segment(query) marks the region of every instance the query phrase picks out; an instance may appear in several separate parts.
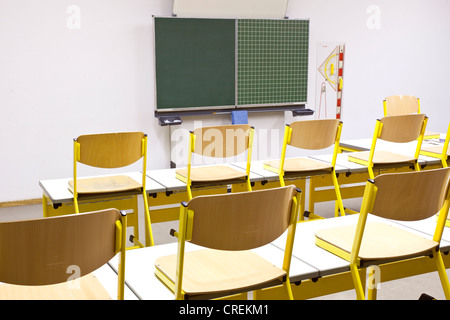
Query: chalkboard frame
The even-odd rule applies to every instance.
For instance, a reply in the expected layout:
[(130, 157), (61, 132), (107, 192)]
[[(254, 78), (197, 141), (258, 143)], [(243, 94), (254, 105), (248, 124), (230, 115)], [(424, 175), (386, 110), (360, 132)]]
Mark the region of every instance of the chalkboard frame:
[[(163, 17), (154, 17), (155, 48), (154, 52), (155, 56), (155, 116), (158, 117), (164, 115), (188, 115), (199, 114), (226, 113), (235, 110), (262, 111), (284, 111), (288, 110), (297, 111), (297, 114), (304, 114), (306, 110), (302, 111), (307, 103), (306, 98), (306, 93), (304, 101), (292, 101), (276, 103), (249, 103), (244, 105), (238, 103), (238, 72), (237, 68), (238, 64), (238, 24), (240, 20), (293, 21), (284, 19), (232, 19), (192, 18)], [(170, 22), (180, 21), (184, 22), (189, 21), (202, 22), (216, 22), (219, 24), (224, 23), (230, 27), (233, 23), (234, 27), (233, 33), (235, 34), (233, 52), (234, 66), (230, 63), (227, 65), (231, 68), (234, 67), (234, 93), (234, 103), (218, 104), (188, 105), (162, 106), (157, 103), (160, 96), (160, 74), (161, 70), (157, 60), (161, 53), (158, 53), (160, 43), (157, 38), (162, 36), (157, 34), (159, 25), (163, 21), (170, 21), (165, 19), (175, 19)], [(306, 71), (308, 68), (309, 44), (309, 20), (303, 19), (298, 21), (307, 22), (306, 54), (303, 59), (302, 63), (306, 64)], [(307, 91), (307, 79), (302, 88)], [(231, 41), (228, 41), (228, 45), (231, 45)], [(228, 73), (228, 79), (232, 79)], [(228, 53), (231, 54), (229, 49)]]

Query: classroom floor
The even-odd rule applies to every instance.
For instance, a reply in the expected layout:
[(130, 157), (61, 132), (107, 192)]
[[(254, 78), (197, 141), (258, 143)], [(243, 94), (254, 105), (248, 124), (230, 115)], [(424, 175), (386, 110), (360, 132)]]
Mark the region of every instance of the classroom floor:
[[(426, 274), (407, 278), (383, 283), (378, 291), (378, 300), (417, 300), (423, 292), (439, 300), (445, 299), (437, 272), (432, 272)], [(27, 219), (42, 218), (42, 208), (40, 204), (34, 205), (0, 208), (0, 222), (7, 221)], [(177, 229), (179, 223), (175, 221), (173, 222), (157, 223), (153, 224), (153, 232), (156, 245), (169, 242), (177, 241), (169, 235), (169, 230), (173, 228)], [(343, 300), (353, 300), (356, 296), (354, 290), (350, 290), (334, 294), (316, 298), (316, 299)], [(334, 204), (325, 204), (316, 205), (316, 213), (326, 217), (331, 217), (333, 214)], [(344, 206), (357, 210), (359, 205), (358, 199), (353, 200), (344, 200)], [(450, 278), (450, 268), (447, 272)]]

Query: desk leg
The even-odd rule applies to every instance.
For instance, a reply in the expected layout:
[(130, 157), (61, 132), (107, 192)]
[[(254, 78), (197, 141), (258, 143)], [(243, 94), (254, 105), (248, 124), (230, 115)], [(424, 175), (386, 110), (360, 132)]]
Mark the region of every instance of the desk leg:
[(48, 204), (48, 200), (44, 193), (42, 197), (43, 214), (43, 216), (44, 218), (48, 217), (48, 210), (47, 206)]

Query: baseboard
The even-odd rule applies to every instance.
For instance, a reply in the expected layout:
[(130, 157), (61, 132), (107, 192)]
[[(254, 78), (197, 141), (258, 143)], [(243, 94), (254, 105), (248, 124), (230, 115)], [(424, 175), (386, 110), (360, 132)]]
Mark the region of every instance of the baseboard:
[(0, 208), (12, 207), (16, 206), (33, 205), (42, 203), (42, 199), (40, 198), (38, 199), (32, 199), (18, 200), (14, 201), (0, 202)]

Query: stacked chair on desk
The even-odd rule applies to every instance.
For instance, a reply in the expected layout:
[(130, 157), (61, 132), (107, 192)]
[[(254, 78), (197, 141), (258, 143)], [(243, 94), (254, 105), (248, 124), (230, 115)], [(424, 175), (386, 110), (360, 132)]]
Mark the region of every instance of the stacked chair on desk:
[[(443, 168), (448, 167), (448, 166), (450, 162), (450, 147), (449, 143), (450, 139), (450, 123), (447, 132), (446, 137), (444, 141), (443, 145), (423, 146), (420, 151), (420, 154), (423, 155), (431, 157), (440, 159)], [(447, 218), (446, 225), (448, 227), (450, 227), (450, 218)]]
[[(248, 191), (252, 190), (249, 177), (254, 130), (250, 125), (245, 124), (239, 125), (240, 124), (233, 125), (211, 126), (198, 128), (190, 132), (187, 168), (181, 168), (176, 170), (176, 177), (187, 184), (188, 199), (192, 199), (192, 189), (218, 185), (224, 185), (240, 183), (245, 183)], [(224, 164), (220, 164), (207, 166), (192, 166), (192, 156), (196, 154), (202, 157), (218, 158), (223, 159), (236, 156), (247, 151), (247, 165), (245, 173)]]
[[(286, 298), (293, 299), (289, 277), (295, 231), (301, 196), (300, 191), (293, 186), (261, 190), (213, 195), (199, 196), (181, 205), (179, 231), (173, 233), (178, 239), (178, 254), (158, 258), (155, 263), (155, 274), (175, 295), (176, 299), (206, 299), (227, 296), (282, 284), (286, 292)], [(283, 234), (287, 229), (288, 235), (281, 269), (262, 258), (251, 250), (268, 244)], [(185, 252), (186, 241), (205, 248), (199, 250)]]
[[(146, 226), (145, 230), (147, 246), (154, 244), (146, 189), (147, 145), (147, 135), (141, 132), (122, 132), (118, 133), (110, 133), (83, 135), (74, 140), (74, 151), (73, 180), (69, 181), (69, 186), (74, 196), (75, 213), (79, 213), (79, 198), (88, 197), (99, 195), (121, 196), (140, 193), (143, 196)], [(118, 168), (130, 165), (136, 162), (142, 158), (142, 181), (138, 182), (131, 178), (125, 175), (118, 175), (79, 179), (77, 172), (77, 164), (80, 163), (93, 167), (100, 168)], [(135, 234), (138, 230), (138, 222), (137, 211), (133, 216)], [(135, 235), (133, 239), (138, 246), (143, 246)]]
[(395, 95), (386, 97), (383, 101), (384, 116), (401, 115), (408, 114), (420, 113), (420, 99), (414, 96), (408, 95)]
[[(427, 123), (427, 117), (423, 114), (409, 114), (405, 115), (387, 116), (377, 120), (370, 150), (369, 151), (353, 152), (349, 153), (348, 160), (367, 166), (370, 178), (374, 178), (375, 175), (374, 170), (408, 166), (413, 166), (416, 171), (420, 170), (418, 159)], [(409, 155), (383, 150), (376, 151), (377, 140), (383, 140), (391, 143), (401, 144), (416, 141), (415, 152)]]
[[(322, 119), (318, 120), (313, 120), (297, 121), (285, 126), (285, 130), (281, 156), (280, 160), (273, 160), (264, 162), (264, 168), (268, 170), (279, 174), (279, 178), (281, 186), (285, 186), (285, 180), (291, 178), (308, 177), (320, 175), (331, 175), (336, 195), (337, 206), (341, 215), (345, 215), (345, 211), (335, 170), (336, 158), (338, 153), (340, 137), (342, 129), (342, 122), (334, 119)], [(328, 163), (306, 157), (290, 158), (286, 158), (286, 153), (288, 145), (299, 149), (314, 150), (319, 150), (334, 146), (334, 149), (331, 163)]]
[[(0, 282), (2, 282), (0, 293), (0, 299), (40, 299), (77, 299), (110, 299), (106, 290), (92, 273), (112, 259), (116, 254), (120, 253), (118, 273), (118, 299), (124, 299), (126, 237), (127, 217), (125, 212), (120, 212), (116, 209), (108, 209), (94, 212), (43, 218), (39, 219), (0, 223), (0, 259), (2, 263), (0, 270)], [(68, 282), (75, 276), (82, 277), (76, 279), (77, 283)]]
[[(384, 116), (402, 115), (409, 114), (421, 113), (420, 104), (420, 99), (414, 96), (408, 95), (394, 95), (392, 96), (386, 97), (383, 103)], [(423, 137), (427, 139), (435, 138), (439, 138), (439, 133), (426, 131)]]
[(450, 123), (447, 132), (446, 137), (443, 145), (430, 146), (424, 147), (421, 148), (420, 154), (440, 159), (443, 167), (448, 167), (448, 165), (450, 161), (450, 147), (449, 143), (450, 139)]
[[(333, 253), (349, 261), (353, 281), (358, 299), (365, 299), (363, 287), (358, 269), (391, 262), (403, 261), (417, 257), (430, 257), (435, 263), (445, 295), (446, 299), (450, 299), (450, 286), (442, 258), (442, 254), (439, 248), (444, 227), (448, 214), (450, 202), (450, 167), (430, 170), (383, 174), (367, 182), (360, 213), (357, 225), (349, 225), (320, 230), (316, 234), (316, 244), (324, 249)], [(389, 219), (404, 221), (419, 221), (430, 217), (438, 213), (438, 218), (433, 239), (428, 239), (395, 226), (384, 222), (367, 221), (370, 214)], [(376, 298), (376, 290), (369, 290), (369, 298)]]

